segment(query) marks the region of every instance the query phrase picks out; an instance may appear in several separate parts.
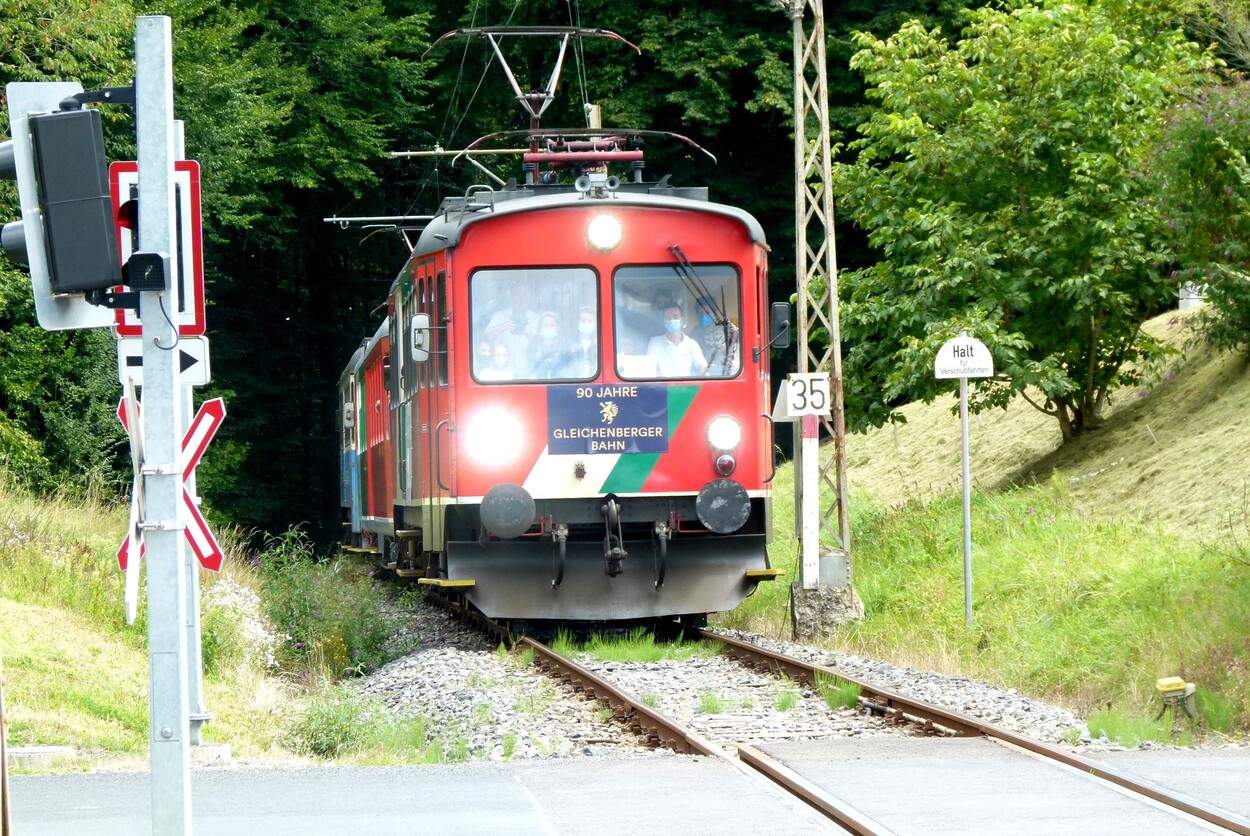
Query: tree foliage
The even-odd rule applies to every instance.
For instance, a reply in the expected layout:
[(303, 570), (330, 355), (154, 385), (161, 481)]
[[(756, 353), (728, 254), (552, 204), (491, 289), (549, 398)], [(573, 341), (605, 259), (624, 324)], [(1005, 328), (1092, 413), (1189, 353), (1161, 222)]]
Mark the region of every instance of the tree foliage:
[[(134, 71), (128, 59), (135, 12), (169, 13), (173, 18), (177, 110), (187, 126), (187, 154), (202, 162), (215, 390), (230, 400), (231, 418), (201, 469), (201, 485), (220, 519), (277, 530), (303, 519), (334, 519), (333, 383), (404, 254), (397, 242), (330, 230), (320, 219), (331, 214), (428, 212), (444, 194), (461, 192), (473, 176), (437, 163), (394, 163), (390, 149), (461, 146), (483, 134), (524, 124), (484, 43), (450, 42), (424, 59), (431, 37), (456, 27), (510, 24), (586, 25), (613, 29), (642, 47), (640, 56), (609, 41), (584, 43), (567, 60), (563, 95), (544, 121), (551, 125), (580, 125), (582, 101), (601, 103), (606, 123), (675, 130), (716, 152), (716, 168), (679, 145), (648, 148), (649, 172), (711, 185), (715, 198), (744, 206), (762, 219), (773, 243), (773, 294), (783, 298), (793, 288), (790, 107), (791, 24), (772, 2), (737, 0), (697, 8), (664, 0), (633, 6), (590, 0), (578, 4), (477, 2), (457, 8), (418, 0), (300, 0), (277, 7), (254, 0), (179, 0), (151, 9), (119, 0), (23, 0), (0, 24), (4, 78), (76, 78), (87, 87), (121, 83)], [(849, 136), (864, 123), (843, 202), (881, 251), (880, 263), (848, 275), (848, 391), (870, 421), (884, 420), (890, 400), (927, 394), (915, 384), (937, 337), (960, 324), (991, 340), (1006, 378), (986, 396), (1032, 382), (1078, 427), (1096, 407), (1076, 396), (1080, 369), (1095, 368), (1095, 390), (1105, 393), (1119, 366), (1143, 347), (1133, 339), (1083, 354), (1079, 328), (1118, 339), (1135, 313), (1156, 303), (1165, 281), (1148, 269), (1158, 251), (1132, 170), (1152, 112), (1200, 61), (1148, 16), (1074, 10), (973, 16), (973, 36), (954, 50), (920, 27), (882, 41), (852, 39), (852, 27), (884, 37), (913, 16), (931, 27), (953, 21), (954, 2), (886, 2), (844, 2), (828, 20), (835, 129)], [(102, 335), (46, 335), (34, 327), (20, 272), (4, 272), (0, 295), (0, 409), (9, 457), (51, 486), (97, 451), (88, 469), (107, 470), (120, 440), (111, 418), (111, 348)], [(871, 111), (847, 62), (853, 46), (896, 44), (879, 59), (948, 76), (933, 88), (922, 71), (917, 90), (863, 56), (857, 68), (882, 106)], [(554, 56), (550, 44), (514, 44), (521, 83), (545, 80)], [(838, 254), (843, 265), (870, 263), (853, 234)], [(910, 168), (913, 183), (870, 195), (870, 189)], [(114, 156), (127, 155), (126, 131), (109, 131)], [(1063, 327), (1043, 341), (1034, 331), (1056, 314)], [(1027, 86), (1011, 74), (1020, 70), (1037, 73)], [(891, 199), (907, 211), (887, 219)]]
[[(106, 334), (86, 332), (43, 332), (36, 323), (29, 277), (24, 271), (0, 259), (0, 467), (39, 490), (101, 488), (110, 489), (120, 484), (123, 436), (112, 410), (117, 398), (114, 346)], [(133, 12), (122, 0), (59, 0), (20, 0), (8, 4), (0, 20), (0, 90), (12, 81), (77, 80), (87, 88), (123, 83), (133, 71), (129, 59)], [(0, 183), (0, 209), (7, 219), (19, 217), (16, 189), (10, 181)], [(105, 115), (113, 123), (126, 116), (113, 111)], [(7, 135), (7, 100), (3, 108), (3, 133)]]
[(997, 375), (977, 386), (978, 406), (1001, 405), (1021, 393), (1058, 419), (1066, 439), (1096, 424), (1110, 390), (1135, 379), (1157, 348), (1138, 329), (1143, 318), (1172, 299), (1176, 283), (1167, 273), (1157, 211), (1141, 175), (1144, 155), (1157, 136), (1162, 114), (1175, 96), (1200, 84), (1211, 59), (1156, 13), (1130, 4), (1045, 4), (971, 11), (963, 38), (952, 44), (938, 31), (912, 22), (886, 41), (863, 33), (851, 66), (863, 74), (876, 105), (850, 148), (856, 158), (836, 172), (841, 214), (865, 230), (881, 257), (874, 265), (841, 274), (848, 408), (859, 427), (891, 419), (892, 405), (908, 399), (931, 399), (951, 384), (932, 379), (932, 361), (940, 344), (963, 329), (981, 339), (993, 352)]
[(1216, 347), (1230, 349), (1250, 342), (1250, 172), (1250, 86), (1243, 82), (1226, 86), (1214, 86), (1173, 108), (1152, 165), (1159, 204), (1175, 253), (1176, 277), (1204, 288), (1208, 305), (1201, 315), (1201, 329)]

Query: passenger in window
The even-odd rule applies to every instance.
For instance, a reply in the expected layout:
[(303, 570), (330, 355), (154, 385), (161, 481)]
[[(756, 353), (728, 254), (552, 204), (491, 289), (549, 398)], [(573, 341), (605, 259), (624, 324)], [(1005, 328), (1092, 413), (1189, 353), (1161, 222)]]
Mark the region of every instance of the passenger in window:
[(540, 316), (538, 334), (531, 342), (529, 353), (529, 378), (543, 380), (558, 379), (572, 376), (572, 355), (567, 344), (561, 338), (559, 331), (559, 318), (555, 312), (547, 311)]
[(578, 321), (578, 332), (572, 352), (575, 377), (588, 378), (597, 372), (598, 343), (597, 336), (597, 317), (595, 309), (590, 306), (584, 306), (579, 310)]
[(510, 346), (506, 340), (501, 340), (493, 346), (490, 364), (478, 372), (478, 379), (484, 381), (497, 381), (514, 379)]
[(474, 369), (477, 374), (485, 369), (489, 368), (492, 363), (493, 346), (489, 340), (485, 339), (480, 339), (477, 344), (474, 359)]
[[(708, 365), (708, 375), (728, 375), (736, 372), (738, 365), (738, 329), (728, 319), (728, 311), (723, 311), (708, 297), (701, 297), (698, 301), (699, 325), (691, 330), (690, 336), (698, 342)], [(721, 321), (716, 321), (716, 316), (722, 317)]]
[(701, 348), (697, 341), (688, 336), (684, 332), (685, 323), (681, 308), (674, 304), (665, 309), (663, 322), (665, 333), (660, 336), (653, 337), (648, 344), (647, 355), (654, 358), (658, 364), (659, 377), (686, 377), (705, 374), (708, 366)]
[(619, 339), (619, 349), (617, 355), (617, 373), (624, 378), (648, 378), (657, 376), (657, 365), (655, 357), (636, 353), (636, 343), (633, 337), (623, 334)]
[(524, 282), (514, 282), (509, 291), (510, 307), (499, 310), (493, 315), (486, 328), (485, 335), (488, 341), (493, 344), (503, 339), (508, 341), (513, 361), (513, 375), (521, 375), (525, 371), (521, 364), (527, 356), (529, 343), (539, 328), (539, 318), (537, 313), (530, 309), (530, 298), (528, 288)]

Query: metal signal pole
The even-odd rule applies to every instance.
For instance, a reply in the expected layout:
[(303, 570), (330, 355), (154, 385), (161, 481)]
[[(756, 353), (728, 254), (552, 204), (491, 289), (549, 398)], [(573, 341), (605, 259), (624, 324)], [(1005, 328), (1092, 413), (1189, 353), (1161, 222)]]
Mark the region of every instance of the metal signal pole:
[(144, 521), (147, 577), (150, 693), (152, 834), (189, 834), (192, 828), (190, 780), (187, 661), (187, 574), (184, 555), (185, 520), (182, 509), (181, 398), (176, 350), (179, 334), (173, 319), (178, 310), (178, 292), (175, 225), (172, 56), (171, 19), (165, 16), (140, 16), (136, 22), (136, 137), (139, 180), (139, 250), (129, 261), (131, 287), (140, 289), (144, 378), (143, 419), (145, 460), (142, 474), (148, 519)]
[[(824, 18), (821, 0), (774, 0), (775, 4), (789, 15), (793, 25), (796, 216), (796, 275), (798, 299), (798, 372), (828, 370), (831, 378), (832, 414), (819, 422), (834, 441), (833, 457), (816, 467), (820, 476), (813, 496), (803, 496), (801, 482), (797, 475), (814, 464), (796, 461), (796, 508), (803, 508), (805, 502), (819, 503), (819, 485), (826, 485), (832, 501), (820, 515), (822, 528), (836, 539), (845, 557), (848, 577), (851, 545), (846, 486), (845, 426), (835, 237)], [(819, 356), (809, 341), (813, 331), (823, 327), (829, 338), (828, 345)], [(812, 12), (811, 28), (804, 30), (806, 9)], [(808, 421), (804, 433), (815, 432), (814, 422)], [(817, 543), (806, 544), (802, 547), (816, 549)], [(795, 445), (801, 459), (803, 445)]]

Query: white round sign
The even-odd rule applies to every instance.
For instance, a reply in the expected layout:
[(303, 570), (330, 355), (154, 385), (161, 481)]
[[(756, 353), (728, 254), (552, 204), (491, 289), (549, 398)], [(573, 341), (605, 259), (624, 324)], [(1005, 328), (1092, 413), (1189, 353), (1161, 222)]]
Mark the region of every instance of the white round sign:
[(992, 357), (987, 347), (977, 339), (961, 335), (945, 342), (936, 356), (934, 364), (934, 374), (937, 379), (956, 378), (981, 378), (990, 377), (994, 374)]

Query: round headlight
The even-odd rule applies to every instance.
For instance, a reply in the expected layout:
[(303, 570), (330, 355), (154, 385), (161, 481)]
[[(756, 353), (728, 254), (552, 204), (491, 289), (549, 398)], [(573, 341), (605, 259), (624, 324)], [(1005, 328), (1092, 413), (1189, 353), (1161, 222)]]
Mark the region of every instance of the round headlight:
[(716, 449), (726, 451), (734, 450), (740, 443), (742, 439), (742, 430), (737, 421), (728, 416), (719, 416), (711, 421), (707, 428), (707, 439), (710, 445)]
[(612, 250), (622, 241), (623, 229), (619, 220), (611, 215), (602, 214), (593, 217), (587, 228), (588, 241), (595, 249), (606, 252)]
[(516, 416), (505, 410), (496, 408), (484, 410), (471, 418), (468, 423), (466, 431), (466, 444), (468, 452), (481, 464), (508, 464), (518, 455), (523, 439), (523, 428)]

